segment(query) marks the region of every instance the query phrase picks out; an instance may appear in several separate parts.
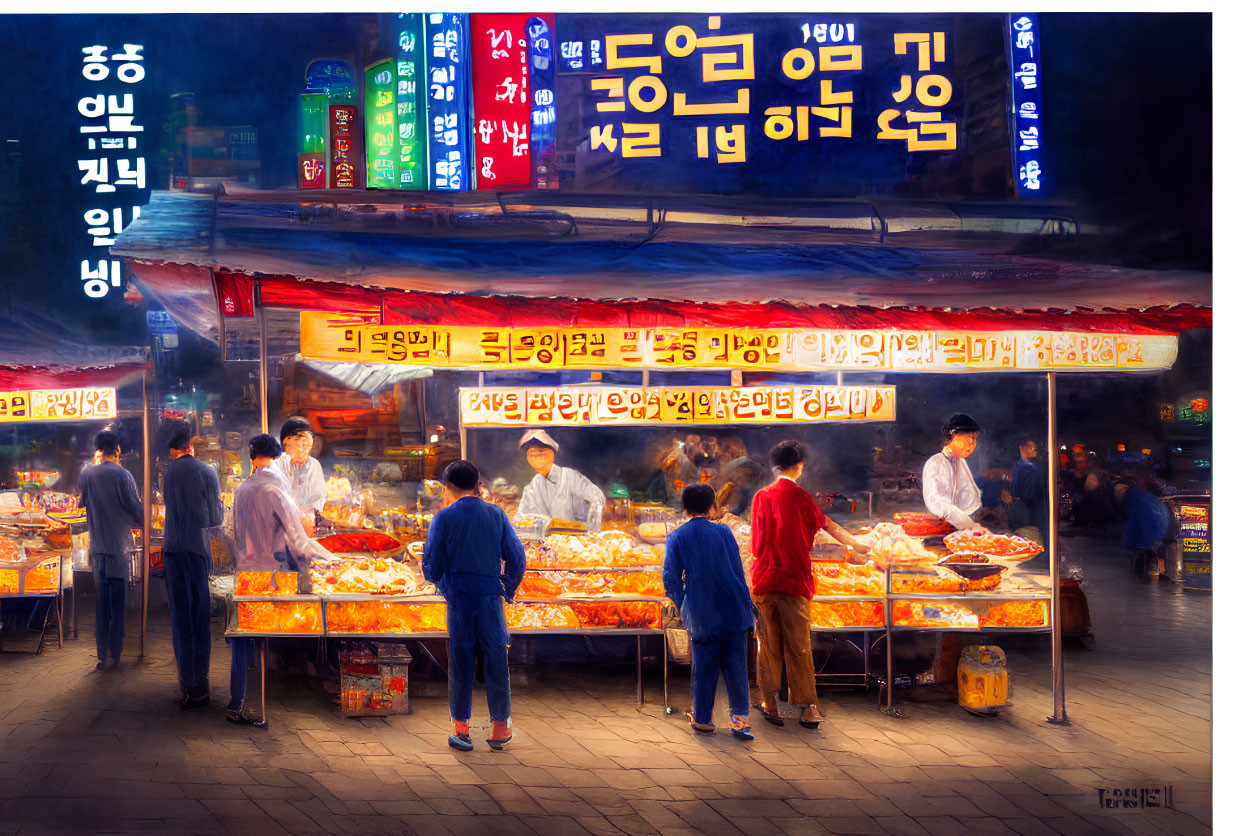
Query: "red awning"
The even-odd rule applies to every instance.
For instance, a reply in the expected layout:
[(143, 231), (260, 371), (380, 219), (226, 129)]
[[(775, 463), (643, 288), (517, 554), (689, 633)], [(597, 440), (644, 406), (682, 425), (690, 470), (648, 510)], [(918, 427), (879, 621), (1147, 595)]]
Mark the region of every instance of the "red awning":
[[(258, 277), (260, 302), (264, 307), (341, 312), (380, 316), (387, 324), (488, 325), (523, 327), (560, 326), (610, 326), (809, 327), (817, 329), (878, 329), (1061, 330), (1112, 333), (1176, 333), (1186, 329), (1211, 327), (1212, 309), (1191, 305), (1164, 306), (1142, 310), (1088, 310), (979, 308), (955, 311), (939, 307), (908, 307), (878, 308), (870, 306), (814, 305), (783, 302), (739, 303), (703, 303), (661, 300), (608, 301), (551, 297), (481, 296), (368, 289), (283, 276)], [(214, 273), (222, 300), (238, 285), (238, 275)]]
[(119, 388), (138, 379), (148, 366), (143, 364), (96, 368), (42, 367), (20, 366), (0, 366), (0, 391), (52, 390), (97, 387)]

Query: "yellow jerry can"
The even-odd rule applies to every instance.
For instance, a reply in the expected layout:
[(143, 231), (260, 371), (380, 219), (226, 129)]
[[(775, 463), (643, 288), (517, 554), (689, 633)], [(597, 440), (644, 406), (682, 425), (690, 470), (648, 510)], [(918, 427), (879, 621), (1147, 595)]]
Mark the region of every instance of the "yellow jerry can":
[(999, 646), (968, 646), (962, 650), (957, 670), (958, 692), (959, 705), (970, 712), (980, 714), (992, 714), (1009, 703), (1009, 676), (1005, 653)]

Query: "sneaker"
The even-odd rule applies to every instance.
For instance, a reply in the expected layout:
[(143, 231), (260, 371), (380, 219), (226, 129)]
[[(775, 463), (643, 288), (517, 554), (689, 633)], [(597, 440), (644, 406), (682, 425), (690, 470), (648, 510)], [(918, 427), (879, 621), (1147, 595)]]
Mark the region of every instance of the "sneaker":
[(506, 744), (512, 740), (512, 736), (511, 720), (504, 721), (491, 721), (492, 731), (491, 735), (486, 741), (492, 749), (498, 751), (502, 750)]
[(812, 729), (818, 728), (820, 723), (825, 719), (815, 704), (806, 705), (803, 710), (799, 721), (801, 726)]
[(110, 668), (114, 670), (118, 670), (122, 667), (120, 658), (114, 658), (110, 666)]
[(246, 713), (242, 705), (238, 708), (234, 709), (227, 708), (226, 719), (231, 723), (240, 725), (245, 724), (258, 728), (267, 728), (269, 723), (265, 720), (247, 713)]
[(206, 690), (202, 692), (187, 692), (179, 701), (179, 707), (185, 710), (202, 708), (210, 705), (211, 698), (209, 692)]
[(468, 721), (454, 721), (454, 730), (448, 739), (449, 746), (460, 751), (473, 751), (473, 743), (470, 738)]
[(730, 715), (731, 721), (731, 729), (734, 736), (739, 739), (746, 740), (753, 740), (754, 736), (747, 717), (737, 716), (734, 713)]
[(691, 728), (696, 732), (700, 734), (714, 734), (716, 730), (716, 726), (711, 723), (697, 723), (691, 710), (684, 713), (689, 722)]

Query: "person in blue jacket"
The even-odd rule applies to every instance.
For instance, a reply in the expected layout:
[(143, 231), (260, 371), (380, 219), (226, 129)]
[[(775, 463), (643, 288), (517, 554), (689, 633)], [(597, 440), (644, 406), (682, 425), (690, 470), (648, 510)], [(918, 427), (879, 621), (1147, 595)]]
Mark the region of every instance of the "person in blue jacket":
[(472, 462), (461, 460), (449, 464), (444, 473), (445, 493), (450, 504), (433, 517), (424, 551), (423, 570), (426, 579), (435, 584), (447, 602), (447, 628), (449, 635), (449, 705), (454, 728), (448, 745), (463, 752), (473, 750), (469, 729), (476, 652), (482, 657), (492, 731), (487, 743), (497, 751), (512, 739), (509, 673), (507, 659), (509, 641), (502, 598), (512, 602), (527, 565), (523, 547), (503, 509), (483, 501), (477, 493), (481, 474)]
[(693, 730), (707, 735), (715, 731), (712, 715), (720, 670), (728, 695), (733, 735), (747, 741), (754, 738), (748, 719), (750, 700), (747, 669), (747, 636), (753, 624), (753, 606), (736, 542), (729, 528), (708, 518), (715, 505), (715, 493), (708, 484), (685, 486), (680, 499), (689, 520), (667, 536), (662, 579), (667, 596), (677, 605), (692, 642), (692, 710), (687, 714)]
[(1133, 574), (1144, 579), (1149, 573), (1157, 574), (1159, 551), (1167, 535), (1170, 515), (1161, 500), (1138, 487), (1130, 479), (1121, 479), (1112, 492), (1126, 521), (1121, 543), (1131, 553)]

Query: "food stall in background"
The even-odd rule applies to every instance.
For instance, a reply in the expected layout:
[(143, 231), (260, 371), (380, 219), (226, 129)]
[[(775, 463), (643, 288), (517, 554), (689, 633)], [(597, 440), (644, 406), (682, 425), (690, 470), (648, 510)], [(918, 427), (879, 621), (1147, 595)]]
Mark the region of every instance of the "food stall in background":
[[(51, 490), (56, 485), (78, 476), (54, 470), (15, 470), (17, 489), (0, 492), (0, 599), (42, 598), (50, 600), (50, 607), (28, 625), (31, 630), (37, 625), (40, 634), (36, 652), (42, 650), (49, 612), (55, 615), (58, 649), (64, 638), (62, 592), (68, 592), (73, 602), (73, 569), (85, 568), (89, 545), (86, 529), (86, 510), (79, 508), (77, 493)], [(0, 426), (18, 431), (34, 422), (73, 422), (90, 424), (102, 429), (118, 416), (116, 382), (135, 373), (135, 369), (126, 368), (75, 372), (60, 378), (51, 371), (30, 375), (36, 384), (50, 387), (0, 391)], [(135, 559), (134, 577), (141, 576), (142, 563)], [(105, 380), (112, 385), (71, 385)], [(58, 379), (70, 384), (62, 388), (50, 388)], [(22, 383), (20, 375), (10, 383)], [(6, 380), (14, 376), (0, 373)]]

